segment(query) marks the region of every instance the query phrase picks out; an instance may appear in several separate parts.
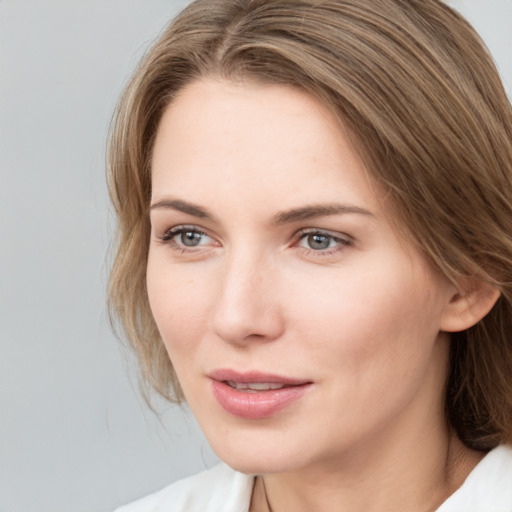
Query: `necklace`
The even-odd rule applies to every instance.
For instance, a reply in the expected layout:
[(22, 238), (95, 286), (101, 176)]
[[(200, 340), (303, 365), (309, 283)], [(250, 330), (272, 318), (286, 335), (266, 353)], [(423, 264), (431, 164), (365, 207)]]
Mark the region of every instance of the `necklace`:
[(263, 491), (266, 508), (266, 512), (273, 512), (269, 502), (267, 493), (264, 480), (263, 477), (258, 477), (261, 479), (262, 489)]

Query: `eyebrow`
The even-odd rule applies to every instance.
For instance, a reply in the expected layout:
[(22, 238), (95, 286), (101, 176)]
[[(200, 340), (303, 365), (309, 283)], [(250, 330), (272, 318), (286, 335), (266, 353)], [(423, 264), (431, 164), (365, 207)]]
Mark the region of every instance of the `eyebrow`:
[(326, 216), (345, 214), (358, 214), (370, 216), (374, 216), (371, 212), (365, 209), (356, 206), (337, 203), (332, 203), (330, 204), (324, 204), (314, 205), (297, 208), (292, 209), (277, 213), (272, 220), (272, 224), (279, 225), (301, 221)]
[[(357, 214), (369, 216), (374, 216), (371, 212), (358, 206), (335, 203), (323, 204), (313, 205), (290, 209), (280, 212), (273, 216), (271, 223), (274, 225), (280, 225), (312, 219), (325, 216), (345, 214)], [(161, 209), (170, 209), (182, 212), (198, 218), (205, 219), (215, 222), (219, 222), (213, 214), (203, 207), (178, 199), (165, 199), (156, 202), (150, 206), (150, 210)]]
[(162, 209), (170, 209), (182, 212), (202, 219), (206, 219), (214, 222), (218, 222), (214, 215), (210, 213), (207, 209), (191, 203), (176, 199), (166, 199), (157, 202), (151, 205), (149, 210)]

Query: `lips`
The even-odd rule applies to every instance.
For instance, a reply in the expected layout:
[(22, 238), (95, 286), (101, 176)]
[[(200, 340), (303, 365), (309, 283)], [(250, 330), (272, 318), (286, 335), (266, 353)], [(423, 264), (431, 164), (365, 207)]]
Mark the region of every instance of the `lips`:
[(224, 410), (234, 416), (246, 419), (261, 419), (270, 417), (299, 400), (312, 385), (311, 381), (293, 379), (281, 376), (256, 372), (241, 373), (224, 369), (211, 372), (208, 376), (210, 376), (213, 395)]

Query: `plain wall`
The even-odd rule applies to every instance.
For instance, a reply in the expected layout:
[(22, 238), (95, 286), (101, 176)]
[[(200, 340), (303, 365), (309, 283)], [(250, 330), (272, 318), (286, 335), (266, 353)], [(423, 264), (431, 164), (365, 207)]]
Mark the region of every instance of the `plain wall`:
[[(0, 0), (0, 319), (0, 512), (105, 512), (216, 462), (194, 421), (179, 408), (167, 407), (159, 418), (147, 409), (138, 395), (136, 366), (111, 333), (104, 304), (107, 269), (106, 255), (112, 228), (104, 177), (104, 151), (108, 125), (117, 97), (138, 59), (163, 26), (187, 2), (179, 0)], [(510, 91), (512, 87), (512, 0), (455, 0), (450, 3), (465, 12), (490, 46)]]

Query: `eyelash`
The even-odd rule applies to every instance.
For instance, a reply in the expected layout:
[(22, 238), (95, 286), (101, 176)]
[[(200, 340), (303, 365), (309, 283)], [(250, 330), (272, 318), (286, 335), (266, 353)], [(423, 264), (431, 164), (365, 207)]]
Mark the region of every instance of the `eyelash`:
[[(348, 247), (352, 246), (354, 242), (351, 236), (346, 235), (343, 237), (337, 236), (328, 231), (324, 231), (316, 229), (308, 229), (300, 231), (294, 235), (295, 241), (291, 247), (297, 247), (304, 251), (308, 254), (317, 257), (328, 256), (339, 252)], [(185, 233), (191, 233), (205, 237), (209, 236), (196, 226), (188, 226), (182, 225), (170, 229), (163, 234), (163, 236), (158, 237), (160, 243), (168, 245), (174, 250), (180, 252), (180, 254), (196, 252), (200, 245), (196, 246), (188, 246), (175, 242), (176, 237)], [(335, 242), (336, 246), (316, 250), (312, 248), (304, 247), (300, 245), (302, 241), (314, 236), (323, 237), (331, 242)]]
[[(328, 231), (324, 231), (316, 229), (301, 230), (297, 235), (298, 239), (294, 244), (294, 246), (298, 246), (309, 254), (317, 257), (328, 256), (339, 252), (348, 247), (352, 246), (354, 242), (352, 238), (347, 235), (341, 236), (337, 236)], [(317, 250), (310, 248), (300, 246), (301, 241), (313, 236), (324, 237), (331, 242), (333, 241), (337, 244), (335, 246)]]
[(188, 246), (178, 244), (174, 239), (179, 235), (183, 235), (185, 233), (192, 233), (196, 235), (208, 236), (205, 232), (201, 230), (194, 226), (187, 226), (183, 225), (181, 226), (177, 226), (166, 231), (162, 236), (158, 238), (161, 243), (169, 245), (175, 250), (183, 252), (193, 251), (196, 248), (193, 246)]

